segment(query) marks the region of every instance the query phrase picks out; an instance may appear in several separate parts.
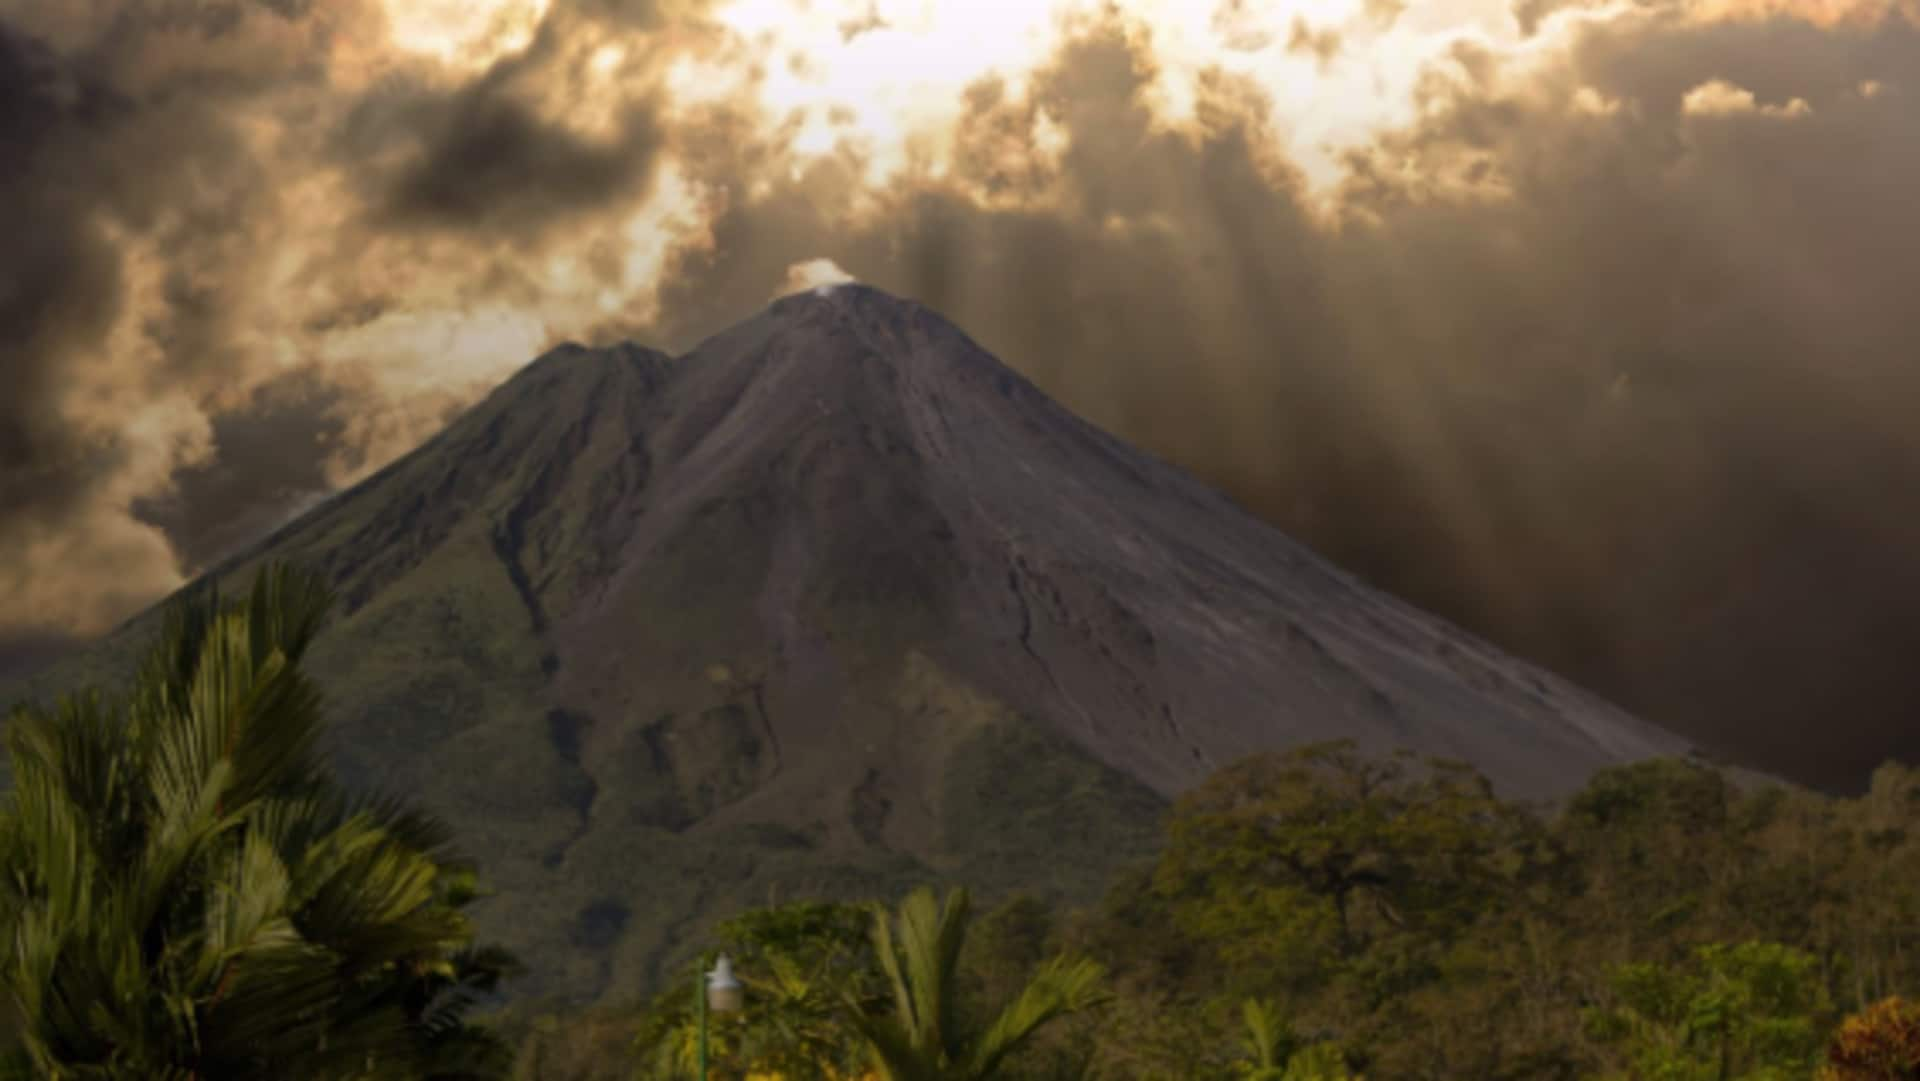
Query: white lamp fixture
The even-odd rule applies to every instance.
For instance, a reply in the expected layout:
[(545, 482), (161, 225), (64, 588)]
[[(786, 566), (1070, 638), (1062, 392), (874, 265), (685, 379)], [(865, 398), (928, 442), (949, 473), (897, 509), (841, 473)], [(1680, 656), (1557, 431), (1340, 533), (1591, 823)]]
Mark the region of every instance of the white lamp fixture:
[(715, 1013), (732, 1013), (743, 1009), (743, 987), (734, 976), (730, 959), (722, 953), (717, 959), (712, 970), (706, 977), (706, 996), (709, 1009)]

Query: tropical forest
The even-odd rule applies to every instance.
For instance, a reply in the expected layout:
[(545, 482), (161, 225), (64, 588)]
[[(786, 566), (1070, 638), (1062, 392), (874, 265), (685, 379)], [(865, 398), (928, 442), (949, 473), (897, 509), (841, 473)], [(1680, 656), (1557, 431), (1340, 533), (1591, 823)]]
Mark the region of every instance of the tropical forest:
[[(237, 600), (203, 590), (175, 603), (135, 680), (19, 708), (6, 723), (10, 784), (0, 823), (0, 1007), (5, 1010), (0, 1075), (54, 1081), (432, 1081), (734, 1078), (904, 1081), (1558, 1079), (1661, 1081), (1890, 1081), (1920, 1074), (1920, 772), (1887, 765), (1862, 795), (1837, 798), (1675, 757), (1609, 768), (1556, 804), (1513, 802), (1465, 764), (1326, 741), (1232, 763), (1171, 804), (1156, 853), (1111, 881), (1092, 904), (1021, 892), (974, 895), (966, 882), (929, 882), (892, 896), (785, 899), (728, 914), (646, 995), (592, 1004), (514, 994), (518, 959), (478, 931), (488, 892), (484, 854), (463, 851), (458, 832), (399, 793), (353, 790), (332, 773), (322, 749), (329, 699), (301, 662), (332, 604), (321, 578), (273, 565)], [(710, 994), (720, 974), (738, 989), (729, 1002)]]

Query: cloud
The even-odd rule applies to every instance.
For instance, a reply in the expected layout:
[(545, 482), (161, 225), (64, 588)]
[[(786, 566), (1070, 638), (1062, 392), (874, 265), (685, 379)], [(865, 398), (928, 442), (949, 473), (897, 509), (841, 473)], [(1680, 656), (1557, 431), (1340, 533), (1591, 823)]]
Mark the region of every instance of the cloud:
[(938, 14), (859, 2), (797, 9), (624, 0), (519, 1), (510, 34), (437, 25), (415, 8), (398, 43), (395, 0), (39, 4), (0, 0), (0, 144), (0, 276), (0, 600), (89, 631), (126, 614), (311, 499), (399, 454), (550, 341), (627, 337), (682, 350), (787, 291), (850, 277), (926, 301), (1094, 421), (1185, 465), (1361, 573), (1704, 738), (1744, 742), (1772, 765), (1832, 781), (1895, 751), (1920, 755), (1907, 724), (1920, 693), (1906, 671), (1920, 644), (1919, 518), (1899, 495), (1920, 480), (1920, 445), (1903, 405), (1920, 392), (1920, 337), (1903, 284), (1920, 278), (1920, 127), (1913, 114), (1920, 31), (1900, 3), (1462, 4), (1455, 20), (1381, 0), (1326, 5), (1298, 24), (1287, 5), (1075, 4), (981, 28), (983, 62), (970, 68)]
[(528, 108), (515, 102), (473, 95), (448, 104), (441, 116), (432, 119), (420, 156), (397, 171), (383, 206), (385, 222), (514, 232), (535, 229), (571, 215), (605, 208), (617, 200), (632, 200), (642, 193), (659, 140), (659, 125), (649, 109), (640, 105), (623, 118), (618, 139), (604, 147), (542, 122)]
[[(1920, 146), (1910, 113), (1857, 92), (1862, 75), (1891, 83), (1920, 65), (1920, 41), (1896, 22), (1869, 34), (1833, 34), (1799, 19), (1700, 25), (1651, 14), (1569, 32), (1557, 63), (1485, 46), (1460, 52), (1450, 77), (1429, 82), (1425, 116), (1353, 155), (1337, 230), (1312, 211), (1302, 178), (1274, 153), (1270, 100), (1249, 82), (1218, 74), (1198, 88), (1193, 127), (1166, 128), (1150, 106), (1157, 61), (1124, 20), (1087, 29), (1017, 91), (990, 80), (977, 85), (955, 129), (951, 172), (900, 176), (865, 214), (841, 213), (860, 160), (799, 158), (776, 139), (724, 144), (702, 175), (788, 177), (726, 202), (697, 246), (670, 267), (656, 338), (682, 347), (783, 285), (794, 260), (820, 253), (862, 280), (924, 299), (1093, 419), (1190, 466), (1347, 564), (1707, 740), (1737, 743), (1776, 767), (1824, 780), (1855, 775), (1893, 747), (1914, 686), (1902, 672), (1920, 631), (1920, 596), (1887, 604), (1891, 582), (1920, 590), (1909, 568), (1920, 524), (1891, 494), (1920, 481), (1920, 450), (1895, 405), (1920, 391), (1920, 336), (1900, 298), (1920, 255), (1890, 238), (1917, 234)], [(1719, 79), (1796, 122), (1755, 126), (1686, 111), (1686, 93)], [(1817, 759), (1802, 726), (1813, 715), (1860, 735)], [(1039, 152), (1033, 134), (1044, 115), (1066, 145)]]
[(788, 268), (785, 279), (768, 299), (774, 299), (791, 294), (811, 290), (823, 290), (835, 285), (855, 281), (853, 277), (843, 270), (830, 259), (818, 258), (795, 263)]
[[(1920, 272), (1920, 254), (1883, 238), (1920, 229), (1920, 209), (1894, 193), (1920, 182), (1920, 146), (1907, 115), (1854, 94), (1858, 77), (1914, 69), (1920, 47), (1912, 28), (1890, 21), (1871, 34), (1828, 34), (1797, 20), (1682, 27), (1656, 19), (1596, 27), (1578, 37), (1566, 66), (1509, 91), (1456, 88), (1419, 128), (1380, 142), (1352, 196), (1380, 222), (1362, 292), (1401, 299), (1420, 289), (1425, 302), (1379, 305), (1376, 354), (1437, 348), (1451, 368), (1422, 410), (1453, 421), (1454, 482), (1429, 476), (1424, 491), (1456, 489), (1454, 518), (1485, 523), (1460, 574), (1495, 599), (1502, 579), (1521, 591), (1488, 626), (1558, 646), (1547, 656), (1651, 713), (1760, 751), (1777, 767), (1830, 778), (1861, 770), (1887, 748), (1915, 692), (1900, 659), (1920, 635), (1912, 604), (1876, 601), (1881, 590), (1914, 580), (1907, 567), (1920, 522), (1886, 496), (1920, 474), (1920, 451), (1887, 404), (1919, 390), (1920, 333), (1899, 312), (1898, 283)], [(1423, 182), (1489, 161), (1510, 193), (1491, 202), (1436, 198)], [(1838, 739), (1826, 760), (1811, 754), (1806, 718), (1836, 716), (1859, 740)], [(1570, 86), (1625, 106), (1602, 116), (1553, 108)], [(1795, 123), (1738, 123), (1768, 113)], [(1814, 660), (1846, 655), (1841, 669)]]
[[(390, 0), (196, 0), (130, 7), (94, 0), (52, 5), (0, 0), (0, 261), (0, 596), (13, 611), (59, 612), (63, 628), (94, 632), (159, 597), (258, 525), (275, 521), (315, 489), (348, 480), (407, 447), (558, 333), (519, 312), (499, 319), (500, 297), (541, 308), (540, 291), (510, 259), (602, 223), (582, 220), (647, 202), (663, 136), (645, 53), (621, 64), (579, 64), (586, 53), (659, 19), (663, 6), (613, 0), (555, 2), (522, 45), (475, 69), (473, 48), (500, 47), (492, 31), (446, 56), (385, 41), (399, 30)], [(272, 426), (327, 436), (306, 466), (266, 451)], [(573, 294), (597, 277), (623, 286), (628, 268), (600, 253), (565, 282)], [(604, 115), (562, 105), (579, 92), (611, 106)], [(421, 8), (407, 8), (409, 34), (438, 32)]]
[(164, 531), (181, 567), (207, 567), (247, 546), (334, 490), (327, 466), (349, 429), (349, 417), (365, 404), (320, 370), (303, 367), (258, 386), (228, 410), (211, 417), (211, 440), (218, 453), (176, 472), (165, 491), (132, 502), (134, 516)]
[(564, 11), (628, 31), (648, 31), (660, 29), (670, 17), (684, 17), (698, 9), (697, 5), (676, 4), (669, 0), (559, 0)]
[(1365, 0), (1363, 9), (1367, 17), (1378, 27), (1389, 27), (1407, 10), (1408, 4), (1405, 0)]
[[(0, 312), (0, 376), (7, 386), (0, 403), (0, 544), (16, 555), (0, 578), (0, 593), (38, 610), (72, 611), (81, 624), (114, 617), (180, 580), (161, 536), (126, 517), (126, 501), (138, 487), (165, 484), (174, 466), (191, 462), (205, 451), (202, 417), (169, 384), (220, 377), (235, 360), (226, 340), (224, 308), (246, 290), (217, 260), (258, 212), (242, 141), (204, 106), (154, 96), (167, 77), (149, 68), (130, 71), (131, 88), (114, 81), (111, 47), (81, 59), (63, 56), (42, 39), (0, 22), (0, 144), (9, 148), (0, 172)], [(43, 561), (57, 556), (74, 566), (115, 566), (111, 582), (45, 575)], [(235, 30), (216, 24), (197, 31), (220, 48)], [(142, 256), (162, 245), (170, 249), (170, 267)]]
[(1776, 117), (1793, 117), (1806, 115), (1812, 110), (1804, 99), (1796, 97), (1781, 105), (1760, 105), (1752, 92), (1716, 78), (1687, 92), (1682, 101), (1682, 111), (1688, 115), (1705, 116), (1726, 116), (1757, 113), (1761, 115)]
[(1531, 36), (1537, 33), (1547, 19), (1563, 11), (1576, 10), (1584, 6), (1591, 6), (1584, 0), (1515, 0), (1512, 6), (1512, 14), (1523, 35)]
[(444, 91), (424, 77), (390, 83), (360, 101), (346, 119), (334, 152), (341, 166), (353, 174), (377, 227), (418, 227), (483, 231), (493, 237), (533, 238), (553, 225), (637, 202), (646, 196), (664, 140), (659, 101), (641, 96), (616, 104), (610, 132), (596, 136), (569, 129), (561, 118), (541, 115), (532, 88), (555, 83), (554, 66), (579, 62), (580, 56), (560, 43), (558, 31), (545, 28), (528, 50), (506, 57), (474, 81)]
[(1570, 107), (1574, 112), (1594, 116), (1608, 116), (1616, 113), (1622, 104), (1617, 100), (1606, 98), (1590, 87), (1582, 86), (1574, 91), (1569, 103)]
[(860, 15), (843, 20), (838, 26), (843, 41), (850, 42), (860, 35), (880, 30), (888, 29), (891, 25), (880, 13), (877, 3), (870, 3), (866, 11)]
[(1295, 17), (1287, 43), (1288, 51), (1312, 55), (1323, 64), (1331, 62), (1338, 54), (1342, 46), (1342, 40), (1338, 31), (1327, 26), (1316, 30), (1310, 27), (1304, 18)]
[[(79, 85), (42, 44), (0, 25), (0, 144), (11, 151), (0, 163), (0, 213), (8, 235), (7, 256), (0, 264), (0, 330), (8, 346), (0, 356), (9, 393), (0, 399), (0, 461), (16, 484), (28, 480), (18, 472), (46, 458), (70, 454), (63, 434), (51, 421), (59, 352), (98, 338), (95, 329), (109, 321), (116, 305), (119, 276), (110, 248), (87, 219), (77, 199), (51, 186), (32, 164), (64, 151), (66, 129), (86, 124), (111, 107), (96, 89)], [(45, 498), (24, 498), (16, 491), (8, 506), (38, 505)]]

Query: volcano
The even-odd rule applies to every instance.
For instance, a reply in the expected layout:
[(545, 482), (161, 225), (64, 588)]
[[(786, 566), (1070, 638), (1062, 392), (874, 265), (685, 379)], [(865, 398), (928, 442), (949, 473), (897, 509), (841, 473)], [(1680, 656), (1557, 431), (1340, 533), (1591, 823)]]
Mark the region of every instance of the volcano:
[[(678, 358), (637, 346), (561, 346), (536, 359), (424, 446), (314, 509), (213, 573), (233, 589), (263, 560), (289, 560), (325, 571), (342, 602), (309, 660), (331, 694), (333, 754), (350, 781), (413, 794), (452, 822), (498, 892), (481, 911), (482, 928), (532, 961), (529, 989), (579, 999), (646, 988), (715, 914), (785, 896), (875, 894), (934, 879), (1084, 898), (1120, 863), (1151, 851), (1167, 799), (1241, 755), (1341, 737), (1373, 750), (1403, 747), (1473, 763), (1510, 797), (1558, 797), (1607, 765), (1688, 750), (1680, 739), (1349, 576), (1189, 475), (1079, 420), (924, 306), (851, 284), (790, 296)], [(155, 626), (151, 614), (11, 690), (35, 695), (119, 671)]]

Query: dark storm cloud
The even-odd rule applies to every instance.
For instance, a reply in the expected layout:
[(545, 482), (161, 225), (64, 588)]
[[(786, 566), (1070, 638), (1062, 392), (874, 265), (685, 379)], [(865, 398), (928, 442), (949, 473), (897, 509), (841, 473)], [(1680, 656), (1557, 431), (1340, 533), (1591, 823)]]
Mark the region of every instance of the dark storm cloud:
[[(141, 592), (146, 600), (305, 497), (321, 471), (382, 453), (426, 406), (388, 401), (364, 346), (327, 379), (360, 403), (352, 438), (334, 440), (304, 465), (265, 452), (263, 423), (298, 433), (334, 431), (316, 390), (308, 412), (272, 387), (289, 365), (312, 361), (322, 340), (368, 327), (407, 303), (396, 282), (437, 274), (430, 259), (458, 261), (471, 275), (459, 296), (507, 295), (513, 274), (487, 254), (550, 232), (555, 225), (645, 194), (661, 135), (656, 107), (642, 99), (617, 118), (616, 132), (597, 142), (550, 125), (529, 102), (576, 77), (581, 42), (643, 29), (662, 18), (663, 5), (635, 0), (558, 0), (532, 42), (464, 83), (429, 88), (422, 63), (377, 55), (386, 19), (365, 0), (185, 0), (104, 10), (0, 1), (0, 320), (0, 551), (0, 590), (13, 599), (68, 594), (73, 624), (98, 628)], [(329, 163), (365, 186), (369, 212), (357, 216), (324, 186)], [(328, 236), (287, 216), (315, 211), (345, 223)], [(331, 163), (313, 134), (337, 130), (350, 154)], [(386, 72), (343, 128), (352, 94), (383, 64)], [(459, 233), (453, 246), (408, 237)], [(390, 270), (396, 247), (409, 264), (403, 276)], [(427, 396), (462, 395), (458, 379)], [(91, 563), (111, 561), (117, 573), (103, 578)], [(345, 56), (344, 82), (331, 66)]]
[(0, 23), (0, 232), (7, 240), (0, 248), (0, 386), (0, 500), (0, 535), (70, 511), (85, 485), (76, 483), (98, 472), (98, 454), (63, 427), (58, 417), (59, 363), (65, 352), (96, 344), (118, 309), (121, 282), (117, 257), (88, 214), (84, 198), (52, 180), (73, 161), (74, 145), (92, 131), (111, 126), (121, 108), (104, 88), (86, 82), (41, 43)]
[[(1920, 40), (1904, 22), (1841, 35), (1781, 20), (1680, 28), (1656, 20), (1593, 31), (1532, 98), (1501, 96), (1484, 77), (1455, 82), (1421, 127), (1381, 143), (1361, 173), (1394, 181), (1356, 185), (1352, 202), (1377, 214), (1378, 228), (1351, 230), (1335, 272), (1356, 358), (1383, 380), (1380, 454), (1439, 515), (1432, 539), (1391, 541), (1393, 524), (1352, 505), (1341, 513), (1341, 533), (1372, 520), (1377, 557), (1362, 561), (1388, 582), (1518, 643), (1651, 715), (1792, 773), (1830, 783), (1856, 779), (1889, 753), (1920, 753), (1909, 723), (1920, 703), (1909, 660), (1920, 643), (1919, 517), (1895, 494), (1920, 482), (1920, 443), (1900, 404), (1920, 394), (1920, 329), (1906, 316), (1901, 284), (1920, 274), (1920, 210), (1907, 193), (1920, 188), (1920, 137), (1912, 100), (1864, 97), (1860, 81), (1920, 71)], [(1713, 78), (1753, 91), (1755, 110), (1719, 116), (1683, 116), (1682, 97)], [(1505, 190), (1498, 197), (1438, 201), (1397, 177), (1453, 177)], [(1568, 107), (1581, 85), (1622, 106), (1602, 117)], [(1811, 107), (1796, 117), (1783, 108), (1796, 97)]]
[[(250, 365), (233, 322), (249, 312), (275, 193), (249, 147), (243, 110), (261, 95), (310, 90), (317, 76), (306, 33), (283, 18), (301, 5), (201, 2), (132, 6), (90, 25), (65, 6), (0, 5), (0, 185), (0, 410), (0, 587), (17, 603), (38, 605), (65, 596), (71, 622), (98, 627), (174, 580), (162, 546), (126, 518), (127, 486), (164, 484), (168, 462), (190, 455), (196, 436), (192, 400), (216, 400)], [(103, 577), (89, 560), (112, 561), (115, 573)], [(137, 421), (129, 407), (151, 407)]]
[[(1425, 409), (1447, 420), (1452, 468), (1479, 504), (1457, 501), (1489, 530), (1465, 579), (1507, 599), (1496, 626), (1546, 644), (1551, 657), (1650, 712), (1824, 781), (1854, 776), (1890, 750), (1920, 752), (1909, 723), (1920, 703), (1909, 660), (1920, 643), (1920, 578), (1913, 572), (1920, 517), (1896, 494), (1920, 480), (1920, 443), (1902, 405), (1920, 393), (1920, 328), (1909, 317), (1902, 286), (1920, 274), (1920, 213), (1920, 135), (1911, 98), (1865, 96), (1860, 82), (1920, 71), (1920, 34), (1895, 20), (1870, 33), (1833, 34), (1786, 20), (1675, 29), (1657, 23), (1590, 33), (1559, 77), (1558, 95), (1528, 105), (1465, 87), (1422, 128), (1379, 148), (1374, 176), (1462, 173), (1469, 162), (1489, 161), (1512, 197), (1458, 206), (1420, 201), (1395, 182), (1360, 197), (1384, 222), (1349, 262), (1354, 298), (1425, 294), (1422, 305), (1382, 305), (1366, 323), (1376, 357), (1429, 349), (1449, 365), (1442, 377), (1415, 381)], [(1755, 108), (1723, 115), (1683, 116), (1682, 97), (1713, 78), (1753, 92)], [(1577, 84), (1629, 106), (1599, 117), (1559, 107)], [(1591, 656), (1579, 639), (1613, 643), (1608, 657)], [(1810, 108), (1798, 116), (1783, 107), (1797, 97)]]
[[(7, 392), (0, 407), (0, 469), (57, 472), (74, 457), (59, 443), (55, 372), (100, 344), (125, 301), (122, 253), (109, 237), (108, 226), (160, 237), (175, 256), (151, 327), (169, 358), (187, 368), (219, 361), (223, 243), (242, 233), (259, 208), (246, 195), (261, 179), (216, 109), (217, 100), (258, 88), (247, 71), (222, 62), (221, 52), (254, 2), (188, 4), (126, 12), (76, 53), (64, 54), (16, 26), (0, 21), (0, 205), (8, 243), (0, 249), (0, 326)], [(164, 30), (176, 32), (159, 51), (170, 65), (133, 63), (139, 40)], [(196, 68), (186, 61), (202, 46), (216, 61)], [(290, 73), (276, 68), (273, 81), (287, 82)]]
[[(1906, 416), (1920, 395), (1920, 337), (1906, 284), (1920, 279), (1920, 124), (1914, 123), (1920, 43), (1903, 23), (1843, 35), (1784, 20), (1699, 27), (1648, 19), (1590, 32), (1567, 64), (1515, 90), (1492, 77), (1498, 56), (1468, 48), (1427, 88), (1428, 120), (1355, 157), (1347, 226), (1332, 232), (1310, 221), (1288, 167), (1273, 162), (1259, 95), (1220, 76), (1205, 89), (1197, 131), (1154, 127), (1139, 96), (1154, 67), (1140, 43), (1110, 24), (1078, 39), (1016, 100), (993, 82), (975, 86), (954, 142), (957, 178), (907, 178), (885, 194), (883, 210), (848, 227), (836, 202), (859, 162), (826, 159), (756, 199), (734, 198), (713, 225), (713, 245), (683, 259), (665, 292), (659, 335), (680, 347), (754, 306), (793, 261), (825, 256), (861, 279), (926, 300), (1092, 419), (1188, 465), (1339, 560), (1704, 740), (1758, 755), (1763, 764), (1825, 783), (1850, 783), (1891, 752), (1920, 757), (1909, 723), (1920, 703), (1909, 667), (1920, 645), (1920, 515), (1902, 495), (1920, 485), (1920, 435)], [(780, 175), (786, 167), (777, 144), (716, 140), (706, 176)], [(1685, 116), (1681, 98), (1715, 78), (1754, 92), (1753, 111)], [(1057, 163), (1030, 143), (1034, 110), (1044, 108), (1071, 139)], [(1876, 77), (1890, 88), (1868, 98), (1859, 83)]]
[(185, 572), (193, 575), (265, 535), (332, 490), (326, 462), (339, 451), (348, 411), (359, 404), (349, 390), (315, 369), (303, 367), (257, 387), (244, 400), (212, 418), (214, 458), (175, 473), (173, 489), (163, 496), (135, 503), (135, 514), (165, 531)]
[(659, 16), (655, 5), (607, 0), (571, 0), (550, 12), (527, 49), (505, 56), (469, 83), (446, 89), (420, 82), (396, 81), (377, 88), (348, 115), (333, 153), (356, 176), (377, 226), (422, 227), (470, 231), (489, 240), (534, 238), (552, 226), (637, 202), (651, 185), (667, 133), (657, 98), (641, 98), (623, 106), (614, 135), (600, 139), (579, 134), (542, 115), (529, 98), (534, 90), (563, 84), (580, 58), (567, 50), (580, 19), (608, 21), (628, 30), (647, 28)]
[(527, 106), (482, 92), (468, 92), (448, 104), (443, 115), (430, 123), (422, 157), (395, 175), (385, 206), (390, 221), (503, 232), (535, 231), (552, 222), (635, 198), (650, 176), (661, 132), (652, 111), (637, 108), (624, 122), (622, 136), (616, 145), (599, 146), (541, 120)]
[[(96, 629), (154, 596), (370, 455), (383, 455), (421, 418), (469, 400), (471, 379), (449, 378), (405, 404), (382, 382), (381, 320), (397, 312), (407, 334), (408, 281), (445, 281), (449, 262), (464, 273), (454, 304), (542, 297), (496, 254), (584, 216), (645, 197), (662, 136), (657, 108), (642, 92), (601, 139), (575, 135), (545, 120), (555, 95), (572, 94), (585, 49), (646, 30), (698, 6), (619, 0), (556, 0), (533, 42), (469, 79), (432, 83), (424, 61), (381, 51), (387, 21), (367, 0), (200, 0), (94, 8), (0, 0), (0, 309), (0, 591), (14, 611), (62, 598), (69, 624)], [(330, 185), (329, 164), (365, 186), (366, 213), (356, 214)], [(348, 155), (327, 161), (325, 133), (338, 131)], [(644, 84), (654, 59), (641, 49), (631, 71)], [(322, 369), (324, 386), (288, 389)]]

